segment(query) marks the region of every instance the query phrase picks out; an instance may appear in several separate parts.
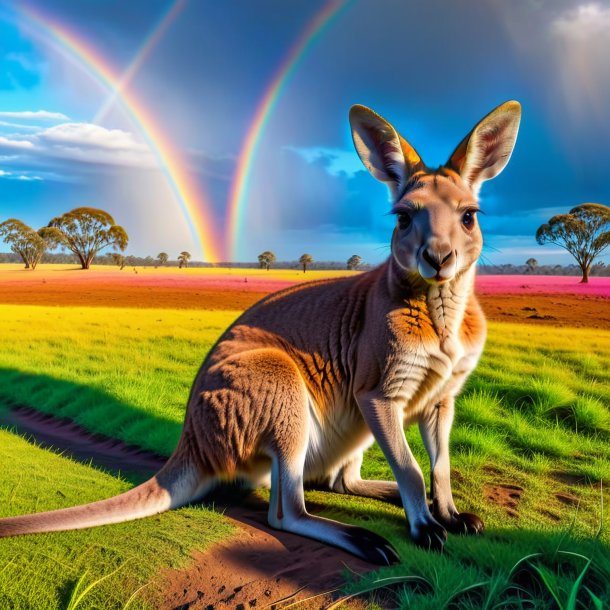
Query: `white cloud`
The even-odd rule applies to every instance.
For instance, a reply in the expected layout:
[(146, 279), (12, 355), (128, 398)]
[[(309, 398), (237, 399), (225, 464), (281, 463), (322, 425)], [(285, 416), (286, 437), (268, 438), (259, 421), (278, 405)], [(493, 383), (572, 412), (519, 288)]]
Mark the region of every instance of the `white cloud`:
[(30, 150), (34, 149), (34, 145), (31, 141), (27, 140), (17, 140), (0, 136), (0, 149), (26, 150)]
[(39, 110), (37, 111), (0, 111), (0, 117), (5, 118), (23, 120), (53, 120), (64, 121), (69, 120), (69, 117), (62, 113), (43, 110)]
[(53, 145), (70, 146), (79, 146), (90, 148), (99, 148), (117, 150), (129, 150), (142, 152), (147, 149), (137, 141), (132, 134), (119, 129), (109, 129), (90, 123), (64, 123), (46, 129), (38, 134), (38, 138)]
[(24, 175), (23, 174), (15, 176), (15, 179), (21, 181), (43, 181), (42, 177), (34, 175)]
[(9, 127), (13, 129), (22, 130), (35, 131), (40, 129), (40, 127), (35, 125), (31, 125), (11, 122), (3, 121), (0, 120), (0, 127)]
[(4, 170), (0, 170), (0, 178), (23, 181), (41, 181), (44, 179), (40, 176), (31, 174), (10, 172)]
[(588, 44), (592, 42), (591, 37), (597, 37), (610, 38), (610, 8), (602, 6), (596, 3), (582, 5), (558, 15), (552, 23), (551, 28), (554, 33), (567, 39), (576, 40)]
[(155, 159), (147, 147), (138, 141), (131, 133), (118, 129), (107, 129), (101, 126), (89, 123), (64, 123), (47, 128), (40, 128), (35, 134), (21, 135), (17, 138), (0, 136), (0, 151), (23, 152), (19, 162), (36, 160), (38, 164), (46, 159), (70, 160), (90, 164), (98, 164), (114, 166), (150, 168), (156, 167)]

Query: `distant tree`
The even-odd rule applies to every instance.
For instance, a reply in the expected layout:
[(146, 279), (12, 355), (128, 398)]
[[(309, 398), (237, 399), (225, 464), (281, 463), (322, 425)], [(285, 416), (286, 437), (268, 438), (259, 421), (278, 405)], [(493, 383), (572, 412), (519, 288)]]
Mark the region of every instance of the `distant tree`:
[(538, 261), (534, 258), (529, 258), (526, 262), (526, 264), (530, 273), (533, 273), (534, 271), (538, 265)]
[(261, 269), (269, 270), (272, 264), (276, 261), (276, 257), (274, 253), (270, 251), (265, 251), (258, 256), (259, 265)]
[(347, 269), (350, 270), (356, 270), (361, 263), (362, 262), (362, 258), (358, 255), (352, 255), (347, 261)]
[(48, 227), (41, 229), (40, 234), (45, 239), (52, 239), (64, 246), (77, 255), (83, 269), (89, 269), (93, 259), (99, 251), (112, 245), (123, 252), (128, 245), (128, 235), (122, 226), (115, 224), (114, 218), (108, 213), (102, 210), (94, 208), (81, 207), (72, 210), (51, 220)]
[(169, 259), (169, 255), (165, 252), (162, 252), (157, 255), (157, 259), (158, 259), (160, 265), (166, 265)]
[(119, 253), (113, 252), (115, 253), (111, 253), (111, 256), (114, 263), (115, 264), (122, 270), (125, 266), (126, 262), (125, 256)]
[(0, 237), (10, 246), (12, 251), (20, 257), (24, 263), (26, 269), (30, 268), (34, 270), (47, 250), (56, 246), (56, 242), (53, 235), (48, 235), (45, 240), (40, 233), (35, 231), (18, 219), (12, 218), (0, 223)]
[(575, 207), (567, 214), (561, 214), (553, 217), (546, 223), (539, 227), (536, 233), (536, 239), (539, 244), (552, 243), (565, 249), (576, 259), (582, 274), (581, 283), (587, 283), (591, 266), (596, 257), (610, 244), (610, 207), (601, 204), (587, 203)]
[(188, 267), (188, 263), (191, 258), (191, 254), (186, 251), (182, 251), (178, 257), (179, 264), (179, 268), (185, 267), (186, 268)]
[(302, 266), (304, 274), (306, 271), (308, 266), (310, 266), (313, 262), (314, 261), (313, 257), (309, 254), (303, 254), (299, 259), (299, 264)]

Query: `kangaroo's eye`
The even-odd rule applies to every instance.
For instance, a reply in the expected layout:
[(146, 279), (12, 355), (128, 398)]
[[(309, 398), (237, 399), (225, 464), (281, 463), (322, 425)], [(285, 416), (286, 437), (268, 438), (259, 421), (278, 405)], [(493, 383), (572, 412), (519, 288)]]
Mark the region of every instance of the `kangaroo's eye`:
[(408, 229), (411, 224), (411, 218), (408, 214), (404, 213), (400, 213), (402, 214), (398, 214), (397, 220), (398, 222), (398, 226), (400, 230), (404, 230)]
[(467, 211), (466, 211), (462, 217), (462, 223), (467, 229), (471, 229), (474, 225), (475, 217), (475, 212), (471, 210)]

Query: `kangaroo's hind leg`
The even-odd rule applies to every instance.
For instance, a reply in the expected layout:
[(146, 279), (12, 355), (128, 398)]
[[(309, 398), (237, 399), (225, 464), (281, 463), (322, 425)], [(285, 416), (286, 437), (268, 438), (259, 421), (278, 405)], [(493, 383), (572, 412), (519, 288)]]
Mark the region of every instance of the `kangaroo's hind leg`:
[(391, 503), (402, 507), (402, 501), (399, 488), (396, 481), (368, 480), (361, 478), (361, 469), (363, 458), (363, 451), (359, 451), (351, 457), (341, 468), (337, 476), (331, 483), (331, 489), (338, 493), (353, 495), (371, 498)]
[(368, 530), (308, 514), (304, 503), (303, 476), (309, 433), (309, 417), (308, 398), (305, 386), (298, 370), (291, 360), (282, 354), (270, 350), (267, 358), (276, 358), (276, 370), (283, 370), (277, 381), (274, 396), (275, 425), (268, 431), (267, 449), (272, 459), (271, 492), (268, 519), (272, 527), (314, 539), (340, 548), (372, 563), (383, 565), (390, 565), (399, 562), (399, 556), (387, 540)]

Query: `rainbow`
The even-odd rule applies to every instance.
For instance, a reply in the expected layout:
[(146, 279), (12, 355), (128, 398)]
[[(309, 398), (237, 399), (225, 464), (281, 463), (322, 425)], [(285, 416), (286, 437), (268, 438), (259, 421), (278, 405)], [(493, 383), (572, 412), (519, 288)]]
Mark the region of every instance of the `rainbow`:
[[(204, 260), (214, 262), (221, 259), (222, 248), (218, 238), (213, 229), (215, 223), (208, 199), (191, 175), (183, 169), (187, 164), (183, 156), (159, 126), (155, 118), (139, 100), (133, 92), (126, 90), (126, 86), (159, 37), (153, 31), (131, 65), (136, 65), (133, 69), (128, 68), (124, 76), (120, 76), (103, 56), (76, 33), (34, 8), (20, 4), (18, 10), (29, 22), (39, 28), (41, 32), (34, 28), (28, 28), (32, 34), (53, 47), (64, 56), (86, 70), (91, 77), (104, 87), (118, 95), (125, 110), (157, 159), (160, 168), (163, 172), (187, 224)], [(167, 20), (171, 20), (175, 15), (173, 6), (157, 27), (166, 28)]]
[(253, 162), (264, 130), (280, 96), (306, 52), (316, 41), (322, 33), (341, 12), (350, 4), (351, 0), (330, 0), (309, 22), (280, 66), (265, 92), (250, 124), (240, 152), (229, 198), (226, 237), (232, 259), (236, 261), (239, 257), (239, 239), (243, 226), (246, 198), (250, 184)]

